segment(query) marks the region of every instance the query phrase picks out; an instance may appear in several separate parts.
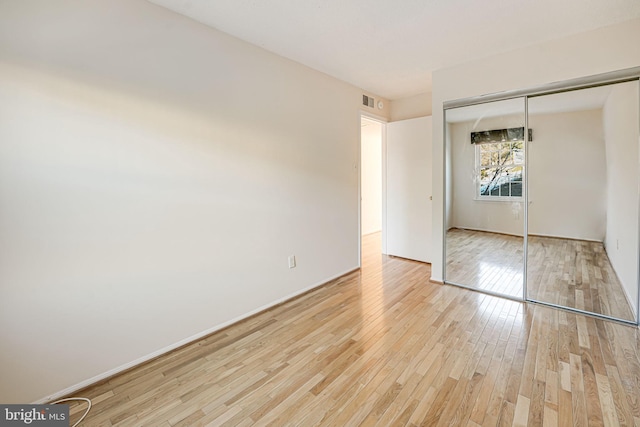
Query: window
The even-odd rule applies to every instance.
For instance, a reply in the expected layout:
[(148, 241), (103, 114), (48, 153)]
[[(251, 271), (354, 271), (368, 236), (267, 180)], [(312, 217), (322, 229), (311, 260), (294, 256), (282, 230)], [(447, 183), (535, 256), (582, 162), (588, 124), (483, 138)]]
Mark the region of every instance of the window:
[(476, 143), (476, 164), (478, 188), (477, 192), (478, 198), (487, 199), (522, 198), (522, 190), (524, 163), (524, 140), (510, 140), (506, 141)]

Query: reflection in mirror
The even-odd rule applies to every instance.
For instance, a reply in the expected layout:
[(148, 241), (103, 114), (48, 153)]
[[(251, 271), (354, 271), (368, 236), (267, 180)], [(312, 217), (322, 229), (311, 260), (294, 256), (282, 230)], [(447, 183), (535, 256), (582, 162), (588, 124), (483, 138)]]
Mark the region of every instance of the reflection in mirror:
[(535, 136), (527, 147), (529, 208), (528, 214), (527, 287), (528, 299), (572, 308), (635, 322), (638, 297), (638, 166), (639, 116), (638, 81), (630, 82), (528, 98), (528, 123)]
[(525, 152), (524, 131), (524, 98), (513, 99), (445, 110), (446, 125), (445, 234), (445, 281), (519, 299), (523, 299), (523, 235), (524, 231), (523, 192)]

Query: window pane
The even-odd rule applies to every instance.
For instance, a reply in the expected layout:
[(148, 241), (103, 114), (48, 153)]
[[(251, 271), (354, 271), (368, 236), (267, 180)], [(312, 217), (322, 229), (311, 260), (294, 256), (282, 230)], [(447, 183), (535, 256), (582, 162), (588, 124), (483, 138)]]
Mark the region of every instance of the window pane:
[(496, 178), (497, 168), (483, 168), (480, 172), (480, 195), (486, 196), (491, 194), (491, 189), (496, 185), (492, 185)]
[(510, 191), (511, 189), (511, 196), (514, 197), (521, 197), (522, 195), (522, 182), (513, 182), (512, 181)]
[(480, 165), (483, 166), (490, 166), (491, 164), (491, 157), (490, 152), (489, 152), (481, 146), (480, 151)]
[(522, 180), (523, 166), (516, 166), (514, 167), (502, 167), (482, 168), (480, 171), (480, 196), (511, 197), (522, 197)]
[(524, 142), (522, 141), (517, 141), (512, 144), (513, 155), (513, 159), (515, 164), (524, 164)]
[(512, 163), (511, 151), (507, 146), (507, 148), (500, 151), (500, 161), (502, 165), (507, 165)]
[(509, 181), (514, 182), (522, 182), (522, 178), (523, 168), (522, 166), (517, 166), (515, 167), (511, 167), (507, 169), (508, 173), (510, 177)]

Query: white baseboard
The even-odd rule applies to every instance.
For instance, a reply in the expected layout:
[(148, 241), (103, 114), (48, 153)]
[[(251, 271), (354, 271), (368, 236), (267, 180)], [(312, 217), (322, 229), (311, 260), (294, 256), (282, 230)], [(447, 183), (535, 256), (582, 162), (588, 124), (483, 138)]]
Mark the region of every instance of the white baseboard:
[(589, 238), (573, 237), (546, 234), (536, 233), (529, 233), (530, 236), (540, 237), (544, 237), (560, 239), (579, 241), (591, 242), (598, 243), (605, 243), (601, 240)]
[(456, 229), (481, 232), (496, 234), (511, 236), (518, 237), (523, 237), (523, 235), (521, 234), (516, 234), (507, 232), (484, 228), (463, 227), (459, 226), (453, 226), (448, 229), (449, 230)]
[[(540, 233), (534, 233), (530, 232), (528, 236), (543, 237), (571, 240), (593, 242), (600, 243), (604, 241), (595, 239), (578, 237), (572, 237)], [(455, 228), (465, 230), (483, 232), (498, 234), (507, 235), (517, 237), (523, 237), (523, 234), (516, 234), (503, 231), (494, 230), (490, 229), (484, 229), (469, 227), (459, 227), (455, 226), (448, 229), (448, 231)]]
[(45, 404), (67, 396), (91, 385), (106, 379), (172, 351), (178, 348), (191, 343), (220, 330), (254, 315), (292, 299), (311, 290), (322, 286), (350, 273), (360, 268), (356, 267), (290, 294), (242, 315), (191, 336), (132, 361), (112, 369), (37, 400), (32, 404)]

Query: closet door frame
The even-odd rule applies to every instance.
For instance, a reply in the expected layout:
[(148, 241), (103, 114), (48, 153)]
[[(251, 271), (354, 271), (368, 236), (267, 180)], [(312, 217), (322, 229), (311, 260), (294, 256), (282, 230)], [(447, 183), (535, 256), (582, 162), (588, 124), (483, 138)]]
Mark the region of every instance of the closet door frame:
[[(620, 83), (637, 81), (639, 88), (638, 98), (640, 101), (640, 67), (626, 69), (527, 88), (448, 101), (443, 102), (443, 146), (446, 147), (447, 141), (447, 110), (455, 108), (476, 105), (517, 98), (524, 98), (525, 129), (529, 129), (528, 120), (528, 102), (530, 97), (540, 96)], [(528, 148), (530, 141), (525, 137), (525, 159), (524, 206), (523, 293), (522, 298), (515, 298), (462, 285), (448, 281), (446, 275), (447, 250), (446, 246), (447, 220), (447, 155), (443, 156), (443, 194), (444, 200), (442, 213), (443, 251), (443, 282), (449, 284), (500, 297), (551, 307), (623, 324), (636, 326), (640, 325), (640, 259), (636, 263), (636, 279), (637, 295), (635, 320), (630, 321), (603, 314), (591, 312), (571, 307), (529, 299), (527, 289), (527, 271), (529, 184), (528, 174), (529, 166)], [(640, 210), (640, 187), (635, 201)], [(640, 246), (640, 214), (638, 220), (638, 242)], [(640, 113), (637, 121), (640, 129)]]

